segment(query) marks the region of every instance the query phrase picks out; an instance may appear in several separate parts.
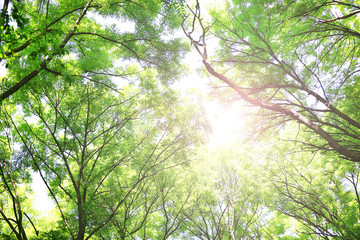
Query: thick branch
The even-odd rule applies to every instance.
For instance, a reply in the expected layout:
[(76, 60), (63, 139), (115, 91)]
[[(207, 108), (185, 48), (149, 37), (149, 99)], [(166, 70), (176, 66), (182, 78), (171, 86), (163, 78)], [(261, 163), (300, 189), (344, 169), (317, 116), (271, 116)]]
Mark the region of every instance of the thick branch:
[(223, 75), (215, 71), (209, 63), (204, 60), (203, 62), (206, 68), (209, 73), (225, 83), (235, 90), (243, 99), (253, 105), (273, 111), (281, 113), (305, 125), (311, 129), (325, 139), (328, 143), (335, 151), (344, 156), (351, 161), (356, 162), (360, 162), (360, 152), (350, 150), (340, 145), (332, 136), (310, 120), (303, 116), (297, 112), (280, 106), (275, 104), (267, 103), (261, 101), (257, 99), (252, 98), (245, 92), (234, 83)]
[(326, 23), (336, 21), (343, 19), (345, 19), (357, 14), (360, 13), (360, 9), (355, 11), (349, 13), (349, 14), (335, 18), (322, 21), (321, 23)]
[[(34, 70), (29, 74), (10, 88), (0, 95), (0, 101), (3, 100), (7, 99), (9, 96), (13, 94), (26, 84), (32, 79), (37, 76), (40, 72), (42, 70), (46, 67), (46, 64), (52, 60), (55, 57), (56, 53), (55, 51), (54, 53), (46, 58), (41, 64), (39, 68), (39, 69)], [(61, 43), (58, 48), (60, 50), (64, 48), (65, 46), (69, 41), (73, 35), (79, 24), (85, 15), (90, 5), (93, 0), (89, 0), (84, 8), (82, 12), (74, 24), (72, 28)]]

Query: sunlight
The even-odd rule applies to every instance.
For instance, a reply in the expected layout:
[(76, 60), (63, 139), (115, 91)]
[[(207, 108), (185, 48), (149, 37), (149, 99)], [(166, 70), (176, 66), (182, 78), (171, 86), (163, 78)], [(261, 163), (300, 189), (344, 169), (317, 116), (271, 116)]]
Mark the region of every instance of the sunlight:
[(213, 148), (217, 147), (221, 145), (232, 143), (240, 140), (245, 137), (246, 128), (246, 124), (244, 110), (244, 106), (239, 102), (235, 102), (230, 105), (225, 106), (217, 101), (209, 101), (205, 103), (206, 110), (212, 129), (212, 133), (208, 145), (209, 148)]

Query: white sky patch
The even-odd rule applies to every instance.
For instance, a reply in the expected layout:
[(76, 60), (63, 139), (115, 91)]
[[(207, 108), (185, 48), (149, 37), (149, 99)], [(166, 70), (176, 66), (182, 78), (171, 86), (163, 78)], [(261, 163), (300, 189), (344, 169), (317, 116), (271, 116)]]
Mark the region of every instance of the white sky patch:
[(35, 197), (33, 199), (33, 204), (32, 206), (43, 215), (49, 214), (55, 207), (55, 203), (54, 202), (48, 195), (46, 186), (41, 178), (40, 174), (37, 172), (33, 172), (32, 175), (33, 183), (32, 181), (31, 188), (34, 193), (35, 193)]
[(0, 64), (0, 78), (2, 78), (6, 76), (8, 71), (5, 67), (5, 64)]
[(113, 25), (115, 30), (121, 33), (125, 33), (127, 32), (131, 33), (135, 33), (135, 29), (136, 27), (135, 23), (130, 21), (126, 21), (113, 17), (104, 17), (100, 15), (93, 12), (88, 12), (88, 16), (95, 19), (97, 22), (104, 26), (108, 27)]
[(201, 67), (202, 67), (202, 63), (201, 58), (194, 48), (190, 53), (187, 54), (183, 62), (189, 69), (189, 74), (184, 77), (180, 80), (176, 82), (175, 81), (174, 87), (182, 91), (194, 90), (195, 89), (202, 93), (208, 93), (210, 88), (208, 84), (208, 79), (206, 79), (200, 76), (199, 72)]

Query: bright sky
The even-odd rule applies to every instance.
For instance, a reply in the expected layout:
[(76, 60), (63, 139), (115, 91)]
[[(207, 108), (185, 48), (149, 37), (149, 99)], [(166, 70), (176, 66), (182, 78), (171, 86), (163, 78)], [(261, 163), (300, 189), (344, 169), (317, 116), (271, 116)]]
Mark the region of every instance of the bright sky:
[(45, 215), (50, 212), (50, 210), (55, 208), (55, 201), (51, 200), (47, 193), (47, 188), (38, 172), (34, 172), (33, 171), (32, 176), (33, 181), (31, 187), (34, 194), (33, 202), (33, 206), (41, 215)]
[(4, 77), (7, 73), (7, 69), (5, 68), (4, 64), (0, 64), (0, 78)]

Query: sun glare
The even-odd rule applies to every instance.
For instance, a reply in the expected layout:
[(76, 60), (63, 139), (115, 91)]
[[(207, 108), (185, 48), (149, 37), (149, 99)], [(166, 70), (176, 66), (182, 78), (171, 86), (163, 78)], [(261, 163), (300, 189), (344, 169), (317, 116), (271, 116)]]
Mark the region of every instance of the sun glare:
[(245, 119), (244, 108), (241, 103), (237, 102), (225, 106), (220, 103), (216, 101), (210, 101), (205, 104), (206, 111), (212, 128), (212, 133), (208, 145), (209, 148), (213, 148), (220, 145), (232, 143), (240, 140), (245, 137), (245, 134), (247, 126)]

